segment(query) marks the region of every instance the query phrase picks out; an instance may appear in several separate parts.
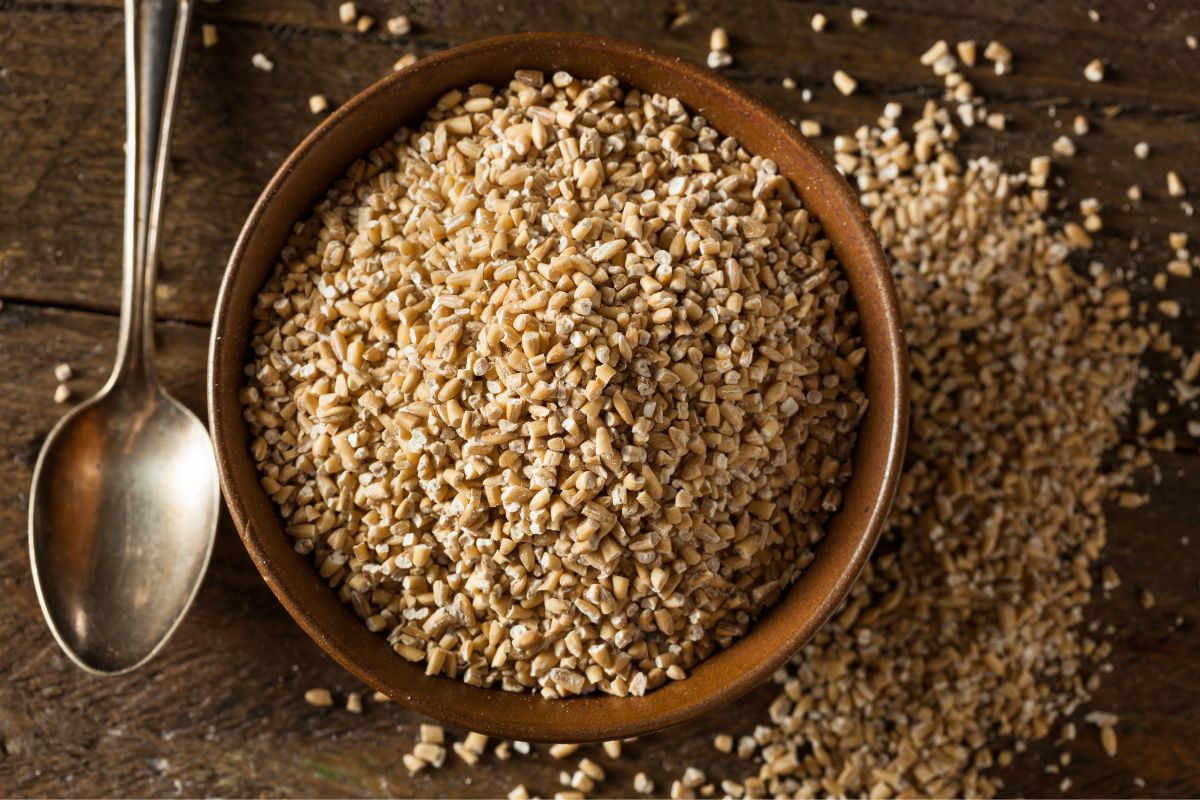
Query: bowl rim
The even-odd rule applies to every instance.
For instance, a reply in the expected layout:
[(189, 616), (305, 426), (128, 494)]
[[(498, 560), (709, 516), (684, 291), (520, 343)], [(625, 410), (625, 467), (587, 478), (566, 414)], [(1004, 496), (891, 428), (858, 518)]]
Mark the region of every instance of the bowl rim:
[[(329, 655), (358, 678), (407, 707), (446, 722), (503, 738), (547, 741), (596, 741), (641, 735), (689, 721), (748, 692), (773, 673), (814, 634), (840, 606), (865, 565), (883, 529), (901, 472), (908, 430), (908, 361), (897, 297), (888, 262), (858, 198), (830, 160), (765, 103), (714, 72), (652, 48), (612, 38), (576, 33), (524, 33), (487, 38), (439, 52), (369, 85), (317, 125), (288, 155), (256, 200), (237, 239), (221, 281), (211, 332), (207, 374), (207, 406), (221, 488), (237, 531), (261, 576), (300, 627)], [(411, 688), (369, 666), (337, 642), (339, 631), (300, 601), (298, 589), (271, 553), (272, 521), (256, 517), (244, 493), (265, 494), (257, 482), (241, 486), (233, 475), (236, 462), (252, 463), (238, 396), (241, 381), (221, 382), (221, 367), (233, 364), (241, 377), (249, 340), (232, 341), (225, 333), (237, 299), (238, 279), (248, 254), (285, 185), (325, 141), (353, 125), (357, 113), (382, 93), (435, 74), (440, 68), (497, 52), (526, 48), (603, 51), (611, 60), (634, 59), (697, 85), (720, 103), (730, 103), (774, 126), (786, 147), (793, 147), (820, 172), (802, 178), (819, 182), (848, 217), (832, 227), (827, 219), (819, 219), (840, 263), (845, 264), (848, 251), (863, 261), (872, 281), (868, 297), (882, 332), (881, 349), (869, 353), (868, 370), (881, 359), (885, 362), (877, 375), (888, 390), (885, 397), (869, 396), (868, 416), (882, 412), (884, 450), (863, 455), (863, 436), (855, 443), (855, 476), (866, 458), (877, 473), (879, 490), (863, 513), (861, 531), (830, 590), (803, 620), (787, 623), (785, 636), (768, 644), (766, 655), (701, 693), (687, 687), (704, 664), (748, 645), (771, 610), (766, 610), (743, 637), (696, 665), (687, 680), (669, 683), (638, 699), (598, 695), (556, 700), (471, 686), (451, 678), (419, 676), (423, 681), (451, 681), (469, 692), (451, 691), (476, 702), (448, 701), (443, 693)], [(806, 579), (803, 574), (775, 601), (777, 607)], [(289, 551), (293, 550), (276, 511), (274, 525)], [(669, 704), (653, 701), (670, 688), (674, 693)], [(803, 195), (800, 176), (787, 175)], [(317, 203), (328, 187), (322, 185), (313, 195)], [(863, 317), (863, 304), (852, 288), (852, 294)], [(562, 707), (546, 715), (546, 703)], [(506, 710), (524, 721), (505, 718)], [(742, 139), (738, 130), (721, 130)], [(311, 577), (325, 585), (311, 568)]]

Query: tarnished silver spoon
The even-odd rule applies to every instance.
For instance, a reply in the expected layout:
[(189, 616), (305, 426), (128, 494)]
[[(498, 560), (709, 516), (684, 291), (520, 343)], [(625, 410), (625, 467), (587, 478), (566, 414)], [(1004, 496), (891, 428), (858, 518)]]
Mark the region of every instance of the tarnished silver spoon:
[(41, 607), (57, 642), (76, 664), (93, 673), (112, 674), (133, 670), (155, 654), (175, 630), (195, 596), (209, 560), (217, 522), (219, 497), (216, 469), (209, 438), (201, 422), (158, 383), (154, 368), (153, 299), (169, 137), (190, 11), (190, 0), (125, 0), (127, 123), (123, 286), (120, 335), (115, 368), (101, 392), (66, 415), (49, 434), (35, 468), (30, 502), (29, 537), (31, 564)]

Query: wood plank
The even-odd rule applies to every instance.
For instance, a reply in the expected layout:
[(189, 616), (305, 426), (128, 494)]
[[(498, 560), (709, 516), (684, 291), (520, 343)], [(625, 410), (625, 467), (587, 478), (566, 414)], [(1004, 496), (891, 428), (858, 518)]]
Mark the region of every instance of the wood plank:
[[(79, 376), (72, 383), (79, 398), (102, 385), (112, 355), (116, 324), (111, 316), (10, 304), (0, 314), (0, 463), (10, 465), (0, 497), (0, 528), (12, 546), (0, 550), (0, 638), (0, 786), (6, 796), (296, 795), (496, 797), (520, 781), (546, 796), (556, 790), (558, 771), (565, 765), (544, 755), (502, 763), (489, 756), (480, 768), (468, 769), (451, 759), (451, 767), (410, 778), (398, 760), (414, 743), (420, 718), (395, 706), (369, 703), (363, 716), (310, 707), (300, 699), (307, 687), (333, 687), (339, 696), (363, 688), (308, 640), (268, 592), (224, 517), (209, 575), (190, 616), (165, 651), (143, 670), (128, 676), (99, 680), (75, 670), (57, 651), (37, 609), (23, 540), (29, 479), (40, 443), (63, 409), (51, 403), (54, 364), (69, 361)], [(1115, 760), (1104, 755), (1094, 730), (1077, 714), (1080, 740), (1071, 746), (1073, 794), (1185, 796), (1200, 793), (1193, 744), (1200, 735), (1200, 718), (1180, 710), (1200, 707), (1200, 685), (1192, 678), (1200, 652), (1197, 593), (1200, 536), (1185, 546), (1180, 539), (1200, 511), (1200, 455), (1161, 456), (1162, 486), (1151, 487), (1149, 472), (1139, 478), (1155, 501), (1140, 511), (1113, 509), (1105, 560), (1121, 574), (1123, 585), (1089, 607), (1088, 618), (1113, 627), (1114, 667), (1090, 708), (1120, 713), (1121, 747)], [(644, 768), (664, 791), (688, 764), (702, 764), (712, 777), (743, 776), (758, 769), (710, 747), (716, 732), (750, 733), (774, 695), (766, 685), (741, 702), (682, 728), (645, 738), (626, 747), (629, 757), (616, 764), (590, 749), (611, 773), (598, 796), (629, 796), (633, 772)], [(205, 328), (163, 323), (159, 326), (160, 370), (171, 390), (195, 410), (203, 403)], [(1056, 795), (1059, 777), (1041, 771), (1059, 752), (1046, 740), (1002, 775), (1011, 794)], [(1141, 587), (1153, 587), (1159, 603), (1148, 612), (1138, 605)], [(1134, 776), (1148, 782), (1143, 791), (1133, 785)]]

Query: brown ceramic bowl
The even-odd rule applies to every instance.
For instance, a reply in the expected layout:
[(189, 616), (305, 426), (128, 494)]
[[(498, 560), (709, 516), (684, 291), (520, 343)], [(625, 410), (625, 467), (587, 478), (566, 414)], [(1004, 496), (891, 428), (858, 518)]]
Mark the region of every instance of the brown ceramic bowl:
[[(217, 302), (210, 353), (208, 403), (222, 486), (232, 517), (256, 566), (279, 599), (306, 632), (349, 671), (403, 705), (454, 725), (505, 738), (558, 742), (606, 740), (643, 734), (690, 720), (745, 693), (767, 677), (816, 632), (846, 596), (879, 536), (899, 476), (907, 429), (907, 365), (899, 315), (888, 265), (855, 195), (831, 163), (778, 114), (710, 71), (629, 43), (578, 34), (529, 34), (494, 38), (442, 52), (379, 81), (342, 106), (307, 137), (279, 169), (255, 205), (232, 254)], [(400, 126), (418, 121), (444, 91), (478, 82), (504, 85), (516, 69), (565, 70), (582, 77), (616, 76), (624, 84), (677, 97), (723, 133), (735, 136), (750, 152), (773, 159), (793, 182), (807, 208), (820, 220), (848, 277), (868, 355), (864, 385), (871, 404), (860, 429), (852, 477), (845, 488), (843, 509), (834, 517), (812, 563), (775, 606), (768, 610), (745, 637), (696, 666), (686, 680), (670, 683), (640, 698), (597, 696), (559, 700), (473, 687), (444, 677), (427, 677), (421, 667), (396, 656), (382, 636), (372, 633), (318, 576), (309, 559), (294, 552), (275, 507), (260, 487), (236, 393), (243, 382), (255, 296), (266, 281), (293, 224), (304, 217), (351, 162), (391, 136)]]

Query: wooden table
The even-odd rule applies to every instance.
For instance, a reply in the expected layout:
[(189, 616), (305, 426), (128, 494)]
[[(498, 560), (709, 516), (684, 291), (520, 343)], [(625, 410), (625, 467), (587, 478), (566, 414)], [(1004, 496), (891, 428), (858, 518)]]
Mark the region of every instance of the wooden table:
[[(187, 622), (161, 655), (135, 675), (112, 679), (89, 678), (68, 664), (52, 642), (36, 605), (24, 542), (30, 473), (42, 439), (63, 410), (51, 402), (56, 362), (74, 366), (76, 396), (100, 386), (113, 353), (118, 302), (124, 120), (121, 12), (119, 0), (6, 0), (0, 4), (0, 357), (0, 537), (0, 795), (497, 795), (518, 782), (553, 793), (559, 765), (545, 758), (407, 775), (398, 758), (413, 744), (418, 717), (395, 706), (370, 704), (362, 716), (307, 706), (300, 697), (308, 687), (361, 688), (302, 634), (266, 589), (225, 519), (207, 581)], [(846, 132), (877, 116), (886, 97), (913, 106), (938, 93), (936, 80), (916, 59), (935, 39), (1000, 39), (1015, 51), (1015, 75), (999, 79), (976, 69), (971, 79), (1011, 120), (1009, 133), (971, 132), (965, 152), (990, 152), (1018, 169), (1085, 112), (1094, 127), (1063, 167), (1067, 198), (1099, 197), (1108, 209), (1123, 206), (1126, 186), (1140, 182), (1148, 196), (1142, 213), (1113, 214), (1097, 256), (1130, 265), (1140, 300), (1156, 299), (1147, 281), (1165, 263), (1167, 231), (1184, 230), (1200, 245), (1200, 229), (1165, 192), (1165, 172), (1178, 168), (1200, 196), (1200, 53), (1187, 50), (1185, 34), (1200, 34), (1200, 10), (1179, 2), (1096, 1), (1099, 22), (1089, 20), (1084, 2), (993, 3), (934, 0), (918, 9), (898, 0), (862, 0), (873, 16), (865, 30), (851, 28), (847, 10), (831, 2), (691, 2), (695, 23), (669, 31), (676, 3), (620, 0), (587, 3), (445, 0), (359, 1), (378, 21), (405, 10), (417, 28), (410, 38), (352, 34), (338, 22), (335, 0), (227, 0), (198, 4), (174, 141), (158, 308), (161, 370), (176, 395), (201, 410), (208, 325), (221, 270), (243, 218), (268, 176), (314, 123), (306, 98), (320, 92), (337, 104), (387, 72), (408, 49), (424, 54), (494, 33), (556, 28), (620, 35), (702, 62), (711, 26), (726, 25), (733, 39), (731, 77), (787, 114)], [(1200, 795), (1200, 529), (1200, 457), (1179, 413), (1166, 421), (1180, 439), (1180, 451), (1160, 456), (1161, 486), (1142, 476), (1154, 503), (1137, 511), (1113, 509), (1106, 561), (1118, 568), (1124, 584), (1089, 608), (1090, 617), (1113, 627), (1114, 669), (1091, 707), (1120, 713), (1120, 753), (1107, 758), (1089, 725), (1072, 748), (1071, 795)], [(711, 772), (742, 773), (743, 765), (711, 749), (714, 731), (749, 732), (772, 693), (767, 689), (694, 725), (642, 740), (626, 748), (665, 787), (689, 762), (711, 764)], [(1043, 771), (1058, 751), (1046, 740), (1002, 775), (1012, 794), (1057, 796), (1060, 777)], [(1167, 326), (1190, 351), (1200, 346), (1194, 315), (1200, 302), (1198, 279), (1171, 282), (1186, 314)], [(634, 759), (611, 767), (606, 793), (629, 795)], [(860, 92), (843, 100), (828, 81), (837, 66), (858, 77)], [(1141, 401), (1163, 395), (1162, 362), (1151, 359)], [(1108, 59), (1108, 77), (1101, 85), (1085, 82), (1082, 67), (1096, 56)], [(785, 75), (817, 92), (812, 104), (779, 85)], [(199, 22), (218, 26), (219, 46), (202, 48)], [(817, 10), (830, 16), (831, 28), (818, 36), (808, 23)], [(1152, 588), (1159, 602), (1147, 611), (1137, 602), (1141, 587)], [(270, 74), (250, 66), (260, 50), (276, 63)], [(1148, 161), (1133, 158), (1133, 144), (1145, 140), (1153, 147)], [(1142, 246), (1132, 255), (1125, 244), (1136, 235)]]

